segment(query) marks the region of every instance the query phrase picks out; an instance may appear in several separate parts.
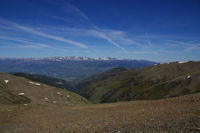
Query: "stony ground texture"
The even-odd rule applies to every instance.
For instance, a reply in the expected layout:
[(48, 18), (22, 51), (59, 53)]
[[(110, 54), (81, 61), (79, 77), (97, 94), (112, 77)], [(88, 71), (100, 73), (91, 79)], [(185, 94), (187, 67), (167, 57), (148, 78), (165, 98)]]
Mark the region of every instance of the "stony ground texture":
[(34, 105), (27, 106), (21, 105), (9, 105), (11, 106), (0, 105), (0, 132), (3, 133), (59, 133), (146, 133), (153, 132), (169, 133), (174, 132), (187, 133), (191, 132), (196, 133), (200, 132), (200, 93), (194, 94), (180, 97), (164, 99), (160, 100), (144, 101), (139, 101), (123, 102), (106, 104), (86, 105), (81, 106), (69, 107), (57, 106), (53, 107)]

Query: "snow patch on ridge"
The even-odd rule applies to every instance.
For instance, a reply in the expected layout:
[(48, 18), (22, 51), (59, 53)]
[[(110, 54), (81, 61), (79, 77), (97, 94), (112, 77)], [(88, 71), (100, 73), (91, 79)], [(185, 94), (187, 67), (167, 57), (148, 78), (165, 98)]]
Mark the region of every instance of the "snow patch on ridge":
[(39, 86), (41, 85), (38, 83), (37, 83), (31, 81), (28, 83)]
[(7, 84), (9, 81), (10, 80), (5, 80), (3, 81)]

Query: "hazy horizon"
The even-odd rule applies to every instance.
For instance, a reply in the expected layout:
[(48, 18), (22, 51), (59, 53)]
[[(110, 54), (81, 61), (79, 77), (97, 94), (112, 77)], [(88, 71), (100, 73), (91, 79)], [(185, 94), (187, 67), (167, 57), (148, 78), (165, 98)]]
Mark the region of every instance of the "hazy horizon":
[(197, 0), (182, 0), (166, 0), (162, 1), (156, 0), (149, 1), (129, 0), (111, 0), (107, 1), (79, 0), (74, 1), (70, 0), (60, 0), (56, 1), (50, 0), (12, 0), (14, 1), (1, 0), (0, 5), (0, 57), (35, 58), (53, 57), (64, 56), (89, 57), (91, 58), (103, 57), (109, 57), (121, 59), (126, 59), (147, 60), (161, 62), (186, 61), (200, 61), (200, 15), (200, 2)]

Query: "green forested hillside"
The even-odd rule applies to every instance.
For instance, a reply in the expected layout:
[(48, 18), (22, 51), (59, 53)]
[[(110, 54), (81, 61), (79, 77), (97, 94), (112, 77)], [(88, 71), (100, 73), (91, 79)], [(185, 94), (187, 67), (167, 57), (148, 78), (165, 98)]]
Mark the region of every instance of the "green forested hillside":
[(198, 92), (200, 91), (200, 62), (188, 62), (184, 63), (175, 62), (171, 63), (160, 64), (148, 67), (137, 69), (130, 69), (116, 72), (112, 73), (114, 69), (92, 77), (84, 80), (79, 84), (77, 89), (80, 89), (80, 94), (91, 100), (91, 101), (95, 103), (102, 102), (109, 102), (124, 101), (142, 99), (158, 99), (183, 95)]

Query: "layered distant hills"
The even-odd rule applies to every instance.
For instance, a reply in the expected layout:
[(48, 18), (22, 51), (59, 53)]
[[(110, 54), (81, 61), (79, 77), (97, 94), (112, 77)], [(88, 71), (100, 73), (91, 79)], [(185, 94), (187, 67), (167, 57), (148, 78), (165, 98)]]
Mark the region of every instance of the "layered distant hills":
[(69, 82), (75, 82), (83, 79), (92, 75), (100, 73), (105, 71), (106, 70), (116, 67), (133, 68), (139, 68), (152, 65), (156, 63), (154, 62), (142, 60), (119, 59), (111, 58), (99, 58), (77, 57), (54, 57), (52, 58), (27, 58), (23, 59), (7, 58), (0, 58), (0, 71), (8, 73), (19, 72), (34, 74), (46, 75), (47, 76), (59, 78), (67, 80)]
[(133, 69), (115, 68), (94, 76), (84, 79), (79, 85), (78, 83), (77, 89), (79, 89), (79, 93), (83, 96), (87, 98), (94, 103), (114, 102), (121, 101), (137, 100), (152, 99), (159, 99), (163, 98), (179, 96), (188, 94), (193, 93), (200, 92), (200, 62), (174, 62), (172, 63), (158, 64), (151, 66), (138, 69)]

